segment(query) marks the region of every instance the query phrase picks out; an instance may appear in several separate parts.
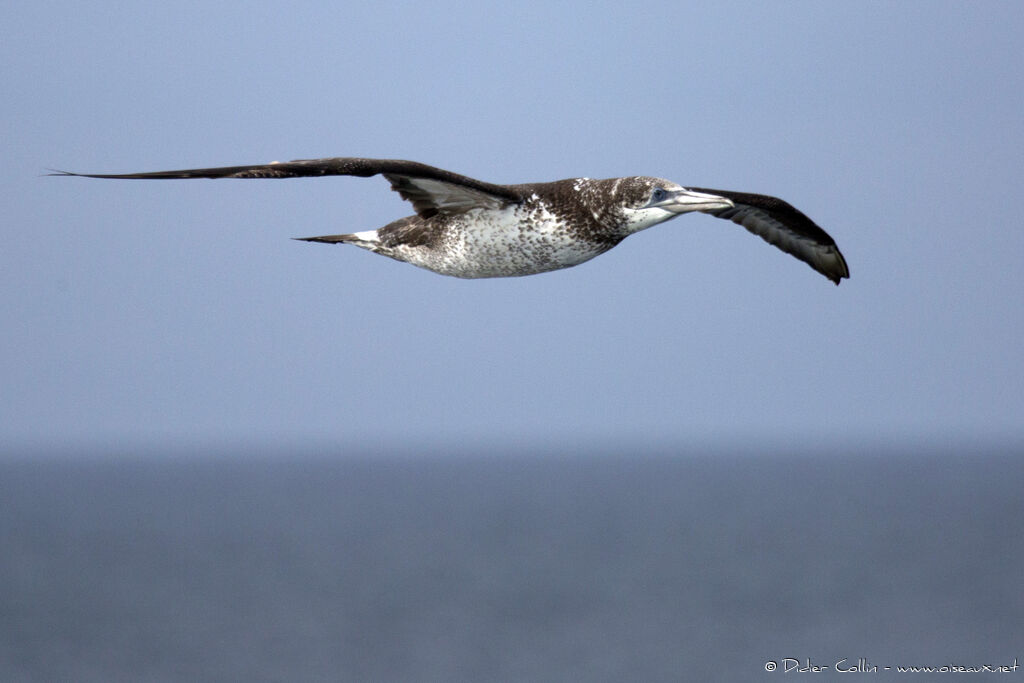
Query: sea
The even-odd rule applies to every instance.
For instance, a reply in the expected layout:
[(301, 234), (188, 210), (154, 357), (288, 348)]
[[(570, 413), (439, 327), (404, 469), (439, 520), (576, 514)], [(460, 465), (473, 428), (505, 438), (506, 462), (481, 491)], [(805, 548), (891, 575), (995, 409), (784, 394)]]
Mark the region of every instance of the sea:
[(92, 453), (13, 452), (0, 456), (0, 681), (148, 681), (539, 681), (1024, 680), (1024, 449), (962, 445), (895, 449), (654, 449), (641, 453), (545, 448), (526, 452), (457, 448), (383, 453), (333, 448), (250, 452), (246, 448), (118, 449)]

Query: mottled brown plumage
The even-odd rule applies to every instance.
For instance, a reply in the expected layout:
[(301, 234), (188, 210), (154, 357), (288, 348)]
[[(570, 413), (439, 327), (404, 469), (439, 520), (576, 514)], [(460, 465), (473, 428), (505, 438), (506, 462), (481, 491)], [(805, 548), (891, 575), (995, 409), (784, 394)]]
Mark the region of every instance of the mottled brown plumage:
[(298, 239), (315, 242), (348, 243), (443, 274), (467, 278), (520, 276), (574, 266), (612, 248), (629, 235), (693, 210), (731, 220), (805, 262), (837, 284), (850, 275), (845, 260), (830, 236), (800, 211), (776, 197), (738, 192), (689, 188), (662, 179), (644, 176), (596, 180), (577, 178), (545, 183), (494, 185), (413, 161), (340, 157), (240, 166), (124, 174), (85, 174), (58, 172), (52, 174), (121, 179), (231, 178), (278, 178), (341, 175), (366, 177), (382, 174), (402, 197), (411, 202), (416, 213), (375, 230)]

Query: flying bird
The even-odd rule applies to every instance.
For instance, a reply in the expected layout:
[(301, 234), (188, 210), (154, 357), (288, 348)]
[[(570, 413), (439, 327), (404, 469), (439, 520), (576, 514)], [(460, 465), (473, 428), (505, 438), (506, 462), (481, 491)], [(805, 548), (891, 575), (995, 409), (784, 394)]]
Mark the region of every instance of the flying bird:
[(375, 230), (295, 239), (313, 242), (350, 244), (445, 275), (466, 278), (507, 277), (529, 275), (578, 265), (612, 248), (629, 235), (692, 211), (733, 221), (787, 253), (803, 261), (836, 284), (849, 276), (848, 267), (834, 240), (803, 213), (781, 199), (764, 195), (683, 186), (660, 178), (641, 176), (606, 179), (574, 178), (551, 182), (510, 185), (491, 184), (414, 161), (337, 157), (252, 165), (121, 174), (92, 174), (58, 171), (50, 175), (114, 179), (276, 178), (340, 175), (366, 177), (382, 175), (400, 196), (413, 204), (416, 213)]

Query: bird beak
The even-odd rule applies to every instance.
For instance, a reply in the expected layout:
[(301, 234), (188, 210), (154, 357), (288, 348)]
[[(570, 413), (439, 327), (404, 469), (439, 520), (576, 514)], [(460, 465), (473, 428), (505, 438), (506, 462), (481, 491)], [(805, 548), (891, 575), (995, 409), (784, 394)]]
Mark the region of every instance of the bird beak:
[(678, 214), (695, 211), (703, 211), (730, 208), (734, 206), (731, 200), (714, 195), (682, 189), (672, 193), (667, 198), (656, 205), (661, 208)]

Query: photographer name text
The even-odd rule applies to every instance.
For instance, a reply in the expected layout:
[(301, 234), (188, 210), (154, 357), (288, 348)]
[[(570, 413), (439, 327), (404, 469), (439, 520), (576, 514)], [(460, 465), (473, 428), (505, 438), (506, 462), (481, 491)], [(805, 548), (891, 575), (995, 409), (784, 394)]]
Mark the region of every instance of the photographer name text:
[(795, 658), (788, 657), (778, 660), (769, 660), (765, 662), (764, 669), (769, 672), (778, 671), (782, 673), (822, 673), (826, 672), (849, 673), (875, 673), (889, 671), (904, 673), (1014, 673), (1019, 667), (1015, 657), (1012, 664), (983, 664), (969, 665), (954, 663), (931, 665), (881, 665), (871, 662), (866, 658), (851, 659), (845, 658), (828, 663), (815, 662), (810, 658)]

